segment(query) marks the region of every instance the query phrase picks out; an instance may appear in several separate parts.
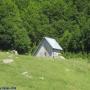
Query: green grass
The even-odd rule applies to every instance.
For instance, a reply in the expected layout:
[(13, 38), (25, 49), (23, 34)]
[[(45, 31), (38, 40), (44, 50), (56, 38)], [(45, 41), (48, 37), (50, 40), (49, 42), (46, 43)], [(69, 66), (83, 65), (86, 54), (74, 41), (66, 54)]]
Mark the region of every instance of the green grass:
[[(90, 90), (90, 63), (88, 63), (88, 60), (84, 58), (85, 59), (79, 58), (73, 58), (64, 60), (48, 58), (40, 58), (32, 57), (28, 55), (21, 55), (17, 56), (19, 58), (15, 58), (17, 57), (15, 56), (13, 56), (14, 62), (10, 64), (7, 65), (2, 63), (2, 60), (8, 57), (10, 55), (5, 52), (0, 52), (0, 87), (7, 86), (9, 87), (16, 86), (17, 90)], [(29, 75), (32, 75), (32, 78), (29, 78), (24, 75), (21, 74), (24, 72), (25, 72), (27, 71)], [(44, 77), (43, 81), (42, 79), (41, 81), (40, 77)]]

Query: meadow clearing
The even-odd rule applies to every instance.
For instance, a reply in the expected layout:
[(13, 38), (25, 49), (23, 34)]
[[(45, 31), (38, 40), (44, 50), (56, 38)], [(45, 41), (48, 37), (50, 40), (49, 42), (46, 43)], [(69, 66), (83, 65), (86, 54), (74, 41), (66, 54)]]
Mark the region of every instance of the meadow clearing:
[[(16, 90), (90, 90), (90, 66), (89, 59), (85, 58), (81, 58), (79, 57), (75, 58), (71, 58), (64, 60), (62, 60), (58, 58), (41, 58), (33, 57), (29, 55), (18, 55), (16, 56), (6, 52), (0, 52), (0, 87), (5, 87), (3, 86), (10, 87), (16, 87)], [(5, 64), (3, 63), (3, 59), (7, 59), (8, 58), (12, 58), (14, 60), (13, 62), (9, 64)]]

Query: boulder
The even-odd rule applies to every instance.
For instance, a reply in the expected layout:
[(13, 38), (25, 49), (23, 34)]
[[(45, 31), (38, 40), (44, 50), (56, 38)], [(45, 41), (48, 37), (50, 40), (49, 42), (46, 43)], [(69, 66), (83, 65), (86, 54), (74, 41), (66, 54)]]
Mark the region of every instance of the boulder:
[(15, 55), (18, 55), (18, 52), (16, 50), (12, 50), (11, 53)]
[(3, 62), (5, 64), (9, 64), (13, 62), (15, 60), (11, 59), (4, 59)]

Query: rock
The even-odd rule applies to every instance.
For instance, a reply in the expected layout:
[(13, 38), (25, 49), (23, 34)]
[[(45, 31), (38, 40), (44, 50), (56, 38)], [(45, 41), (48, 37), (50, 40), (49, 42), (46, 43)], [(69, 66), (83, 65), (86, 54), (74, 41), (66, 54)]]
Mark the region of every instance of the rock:
[(60, 57), (60, 59), (64, 60), (66, 59), (62, 56), (58, 56)]
[(18, 55), (18, 52), (16, 50), (12, 50), (11, 53), (17, 55)]
[(32, 79), (32, 76), (30, 75), (25, 75), (27, 78)]
[(44, 80), (44, 77), (42, 76), (38, 79), (43, 80)]
[(5, 64), (9, 64), (13, 62), (15, 60), (11, 59), (4, 59), (3, 62)]
[(28, 72), (24, 72), (21, 74), (30, 79), (32, 78), (32, 75), (29, 75)]
[(22, 75), (24, 75), (28, 74), (28, 72), (23, 72)]

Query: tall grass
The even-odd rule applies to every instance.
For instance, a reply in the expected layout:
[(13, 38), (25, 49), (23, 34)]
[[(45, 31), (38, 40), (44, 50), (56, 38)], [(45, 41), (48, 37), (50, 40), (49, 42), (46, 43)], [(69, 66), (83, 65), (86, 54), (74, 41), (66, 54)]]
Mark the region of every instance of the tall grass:
[(82, 52), (78, 53), (65, 52), (64, 54), (63, 52), (64, 57), (68, 58), (66, 59), (75, 58), (81, 58), (86, 60), (86, 59), (90, 61), (90, 52), (89, 54), (85, 53), (82, 54)]

